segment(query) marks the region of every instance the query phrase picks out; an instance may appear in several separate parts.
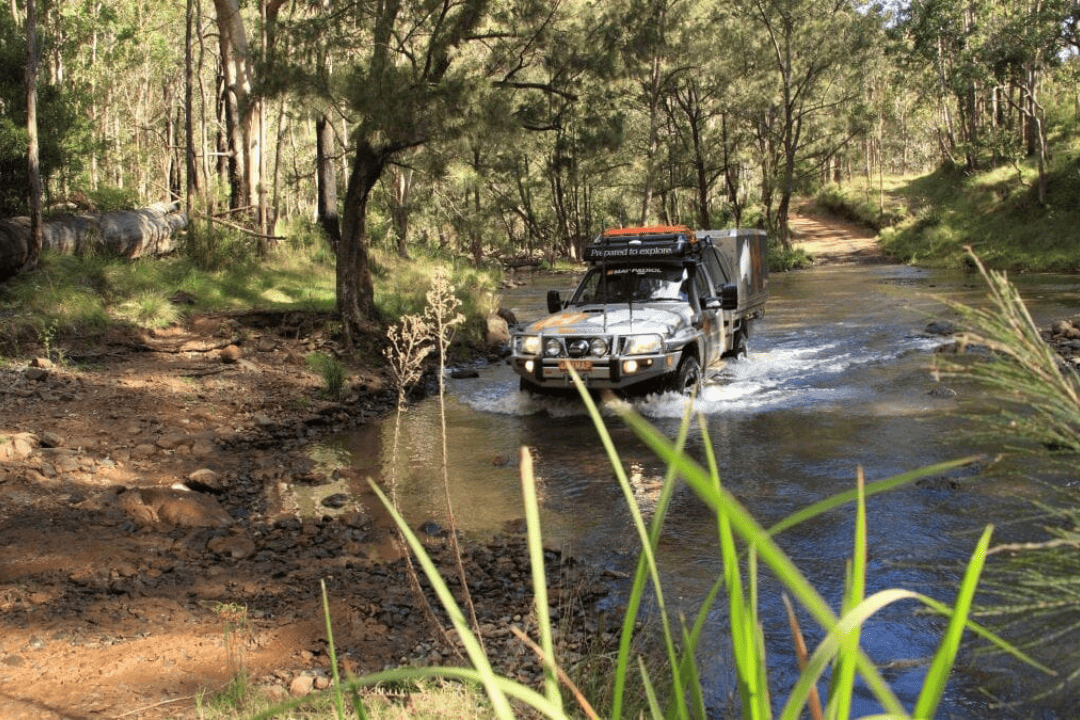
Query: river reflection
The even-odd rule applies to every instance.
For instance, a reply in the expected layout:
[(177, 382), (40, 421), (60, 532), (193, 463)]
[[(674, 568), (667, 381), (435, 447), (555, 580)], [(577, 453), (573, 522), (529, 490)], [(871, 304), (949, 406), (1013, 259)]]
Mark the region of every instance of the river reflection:
[[(997, 453), (998, 447), (978, 447), (958, 433), (966, 415), (992, 410), (982, 392), (936, 381), (928, 369), (932, 354), (946, 340), (925, 332), (929, 320), (951, 317), (939, 297), (982, 305), (987, 294), (979, 276), (939, 274), (895, 265), (812, 270), (771, 276), (767, 316), (755, 326), (748, 358), (725, 367), (703, 391), (694, 409), (703, 415), (725, 486), (766, 526), (813, 502), (853, 487), (860, 466), (869, 482), (972, 453)], [(533, 454), (541, 495), (545, 540), (615, 572), (629, 572), (636, 557), (636, 543), (625, 501), (592, 423), (577, 400), (537, 398), (519, 392), (517, 376), (503, 364), (482, 368), (479, 379), (450, 381), (445, 411), (450, 434), (448, 467), (457, 523), (464, 532), (479, 536), (497, 532), (522, 515), (518, 455), (523, 447)], [(1027, 512), (1017, 482), (973, 482), (981, 464), (876, 497), (868, 501), (870, 592), (892, 587), (909, 588), (951, 601), (960, 562), (965, 562), (985, 524)], [(387, 482), (393, 468), (401, 503), (412, 524), (444, 518), (438, 403), (431, 399), (411, 408), (402, 421), (402, 459), (391, 469), (392, 420), (322, 444), (315, 450), (350, 465), (354, 475)], [(714, 519), (686, 487), (676, 491), (661, 547), (666, 595), (691, 613), (721, 570)], [(862, 645), (876, 662), (888, 667), (888, 679), (906, 706), (912, 707), (944, 625), (940, 620), (901, 606), (888, 609), (865, 626)], [(846, 507), (783, 533), (778, 542), (827, 599), (835, 603), (843, 589), (845, 561), (852, 553), (853, 511)], [(766, 578), (760, 594), (774, 688), (789, 687), (797, 674), (778, 588)], [(608, 425), (639, 500), (646, 508), (653, 502), (666, 468), (608, 411)], [(1075, 277), (1023, 276), (1017, 282), (1038, 323), (1076, 314), (1080, 299)], [(725, 645), (726, 619), (721, 603), (711, 616), (715, 627), (700, 660), (708, 671), (710, 703), (720, 711), (735, 688)], [(969, 675), (960, 673), (938, 716), (962, 718), (1008, 717), (979, 696)], [(521, 321), (542, 316), (546, 289), (573, 287), (572, 278), (549, 278), (504, 297)], [(687, 399), (665, 394), (634, 401), (634, 407), (670, 436), (675, 433)], [(694, 429), (689, 440), (689, 452), (701, 458), (706, 437)], [(868, 695), (856, 700), (855, 715), (880, 711)], [(1026, 530), (1006, 524), (998, 541)], [(804, 618), (809, 641), (819, 639)]]

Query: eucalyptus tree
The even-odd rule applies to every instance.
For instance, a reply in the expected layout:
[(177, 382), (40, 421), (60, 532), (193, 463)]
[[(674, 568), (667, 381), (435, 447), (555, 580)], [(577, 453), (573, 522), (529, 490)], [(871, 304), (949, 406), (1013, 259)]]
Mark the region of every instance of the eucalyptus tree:
[(529, 62), (510, 66), (516, 68), (496, 88), (508, 93), (511, 110), (500, 132), (509, 142), (500, 144), (491, 164), (500, 179), (489, 181), (489, 191), (507, 218), (516, 217), (527, 250), (539, 246), (549, 256), (561, 255), (578, 258), (589, 239), (598, 230), (599, 204), (612, 183), (612, 169), (626, 160), (619, 155), (625, 111), (619, 102), (617, 48), (610, 42), (612, 26), (606, 22), (606, 8), (580, 0), (566, 0), (552, 5), (552, 11), (528, 45)]
[(25, 33), (26, 39), (26, 63), (25, 67), (27, 134), (27, 154), (30, 218), (30, 230), (25, 267), (34, 268), (38, 264), (42, 248), (42, 186), (40, 170), (37, 110), (37, 90), (39, 71), (39, 63), (37, 37), (37, 19), (36, 0), (27, 0), (26, 7)]
[(349, 107), (356, 121), (351, 150), (352, 156), (342, 212), (342, 235), (337, 251), (337, 303), (346, 331), (346, 341), (351, 344), (352, 331), (376, 316), (366, 231), (367, 211), (371, 193), (390, 164), (407, 152), (435, 141), (460, 137), (474, 117), (468, 100), (476, 87), (500, 84), (512, 89), (533, 89), (516, 79), (522, 69), (519, 64), (530, 57), (524, 50), (551, 13), (550, 4), (539, 0), (512, 0), (496, 5), (485, 0), (421, 0), (417, 2), (381, 0), (372, 3), (364, 1), (355, 6), (370, 34), (367, 46), (352, 60)]
[[(27, 191), (31, 184), (28, 150), (30, 143), (29, 112), (28, 51), (25, 11), (12, 4), (12, 12), (0, 13), (0, 139), (0, 215), (8, 216), (28, 213), (30, 198)], [(46, 199), (53, 193), (51, 178), (76, 171), (79, 166), (78, 152), (86, 143), (86, 129), (78, 115), (75, 88), (57, 83), (45, 62), (34, 79), (38, 138), (38, 164), (42, 197)], [(56, 40), (51, 28), (38, 13), (35, 37), (38, 57), (49, 57), (54, 51)]]
[(939, 123), (943, 158), (969, 169), (978, 168), (982, 156), (989, 153), (995, 161), (1013, 154), (1012, 147), (1038, 159), (1040, 170), (1040, 198), (1044, 191), (1043, 174), (1046, 157), (1045, 113), (1040, 100), (1040, 85), (1046, 72), (1060, 62), (1062, 48), (1073, 43), (1073, 33), (1080, 11), (1072, 0), (989, 0), (979, 3), (957, 0), (912, 0), (905, 8), (895, 31), (904, 40), (907, 56), (933, 68), (938, 80)]
[(845, 139), (814, 131), (813, 124), (839, 111), (858, 96), (857, 76), (866, 58), (880, 47), (881, 20), (873, 11), (848, 0), (734, 0), (730, 7), (736, 18), (745, 20), (752, 32), (741, 36), (749, 45), (739, 50), (754, 53), (755, 95), (745, 99), (755, 114), (762, 174), (762, 198), (770, 230), (783, 244), (790, 245), (788, 217), (801, 159), (810, 156), (822, 158)]

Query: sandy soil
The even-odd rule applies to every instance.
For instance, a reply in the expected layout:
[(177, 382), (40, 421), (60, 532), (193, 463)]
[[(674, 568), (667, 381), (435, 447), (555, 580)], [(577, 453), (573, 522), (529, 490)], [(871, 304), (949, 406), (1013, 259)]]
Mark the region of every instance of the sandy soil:
[[(198, 315), (184, 325), (155, 333), (117, 332), (101, 338), (62, 338), (47, 349), (30, 341), (1, 348), (14, 361), (0, 371), (0, 718), (194, 718), (197, 693), (223, 687), (242, 666), (255, 683), (282, 697), (327, 686), (330, 668), (321, 612), (320, 582), (327, 582), (343, 669), (360, 674), (403, 662), (453, 662), (456, 647), (428, 624), (389, 539), (389, 521), (369, 495), (330, 496), (315, 511), (300, 515), (286, 499), (289, 488), (347, 481), (352, 489), (364, 487), (346, 468), (321, 468), (304, 450), (314, 439), (362, 425), (391, 411), (395, 397), (384, 369), (352, 369), (347, 396), (332, 402), (321, 397), (321, 379), (306, 367), (305, 355), (338, 350), (318, 318), (300, 314)], [(504, 670), (527, 680), (539, 677), (538, 665), (506, 631), (511, 624), (529, 630), (528, 572), (520, 537), (512, 534), (466, 550), (465, 564), (488, 643)], [(796, 240), (821, 264), (883, 261), (872, 236), (854, 226), (802, 215), (793, 220)], [(549, 553), (553, 601), (579, 620), (564, 641), (571, 645), (595, 630), (589, 607), (609, 589), (571, 559)], [(427, 540), (446, 568), (445, 539), (437, 534)]]

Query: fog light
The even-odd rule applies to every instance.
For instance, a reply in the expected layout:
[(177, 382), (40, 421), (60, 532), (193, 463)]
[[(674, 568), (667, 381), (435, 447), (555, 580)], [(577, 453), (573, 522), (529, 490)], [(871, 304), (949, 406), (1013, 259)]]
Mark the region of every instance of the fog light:
[(622, 367), (623, 373), (626, 375), (630, 375), (636, 373), (638, 369), (638, 362), (635, 360), (627, 360), (623, 362)]
[(534, 360), (526, 360), (524, 364), (524, 368), (527, 373), (532, 374), (535, 368)]

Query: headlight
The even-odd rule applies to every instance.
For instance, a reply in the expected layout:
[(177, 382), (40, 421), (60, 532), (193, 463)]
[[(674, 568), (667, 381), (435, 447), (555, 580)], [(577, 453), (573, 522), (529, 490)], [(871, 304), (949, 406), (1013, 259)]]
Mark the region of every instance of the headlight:
[(653, 354), (661, 352), (663, 348), (663, 341), (660, 335), (638, 335), (626, 337), (623, 352), (624, 355), (632, 355)]
[(562, 344), (557, 338), (549, 338), (544, 343), (544, 355), (548, 357), (556, 357), (562, 354)]
[(523, 336), (519, 338), (520, 346), (520, 354), (527, 355), (535, 355), (540, 353), (541, 345), (539, 336)]
[(601, 338), (594, 338), (589, 343), (589, 354), (596, 357), (601, 357), (606, 355), (608, 351), (608, 345), (605, 339)]

